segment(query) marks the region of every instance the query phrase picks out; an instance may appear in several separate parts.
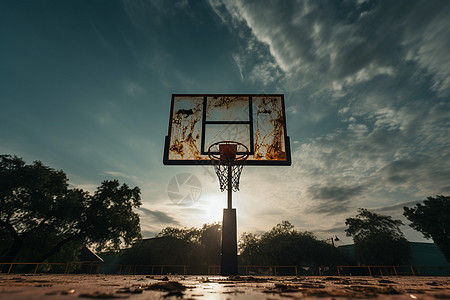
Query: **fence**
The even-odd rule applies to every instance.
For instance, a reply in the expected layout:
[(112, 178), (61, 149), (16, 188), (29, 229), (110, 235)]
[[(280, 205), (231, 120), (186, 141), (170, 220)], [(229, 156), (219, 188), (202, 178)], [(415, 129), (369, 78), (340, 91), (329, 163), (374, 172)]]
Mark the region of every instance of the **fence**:
[[(280, 275), (287, 276), (298, 276), (298, 270), (297, 266), (288, 266), (266, 265), (242, 265), (238, 267), (239, 274), (248, 275), (255, 275), (276, 276)], [(220, 275), (220, 265), (212, 265), (208, 267), (208, 275)]]
[(337, 266), (337, 274), (340, 276), (450, 276), (450, 266)]
[(186, 265), (130, 265), (95, 263), (80, 262), (72, 263), (24, 263), (17, 262), (12, 263), (0, 263), (3, 268), (0, 268), (0, 272), (9, 273), (15, 273), (14, 270), (23, 273), (31, 273), (35, 274), (42, 270), (45, 273), (69, 274), (76, 273), (83, 273), (96, 274), (100, 273), (105, 274), (128, 275), (140, 275), (144, 274), (149, 275), (178, 274), (186, 275), (188, 266)]
[[(344, 266), (330, 267), (316, 266), (312, 267), (306, 266), (289, 266), (267, 265), (241, 265), (239, 268), (239, 274), (243, 275), (266, 276), (327, 276), (331, 275), (346, 276), (450, 276), (450, 266)], [(100, 274), (133, 275), (160, 275), (177, 274), (188, 275), (188, 265), (134, 265), (112, 264), (86, 262), (66, 263), (26, 263), (14, 262), (12, 263), (0, 263), (0, 273), (32, 273), (75, 274)], [(220, 266), (216, 265), (208, 266), (208, 275), (220, 275)]]

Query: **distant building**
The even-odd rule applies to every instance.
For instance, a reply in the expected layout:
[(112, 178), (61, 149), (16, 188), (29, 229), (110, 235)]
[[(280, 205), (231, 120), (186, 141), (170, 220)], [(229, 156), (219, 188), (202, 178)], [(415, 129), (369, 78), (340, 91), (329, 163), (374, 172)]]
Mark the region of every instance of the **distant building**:
[(411, 253), (410, 264), (416, 266), (441, 266), (450, 267), (450, 263), (446, 259), (444, 255), (436, 244), (432, 243), (428, 243), (410, 242), (411, 249)]
[[(447, 260), (444, 255), (436, 244), (432, 243), (414, 242), (409, 242), (411, 251), (410, 256), (410, 260), (407, 265), (415, 267), (421, 267), (414, 269), (421, 275), (450, 275), (450, 264)], [(355, 253), (354, 244), (348, 245), (339, 246), (339, 248), (343, 250), (355, 265), (359, 265), (356, 258)], [(428, 268), (426, 267), (444, 267), (442, 268)]]

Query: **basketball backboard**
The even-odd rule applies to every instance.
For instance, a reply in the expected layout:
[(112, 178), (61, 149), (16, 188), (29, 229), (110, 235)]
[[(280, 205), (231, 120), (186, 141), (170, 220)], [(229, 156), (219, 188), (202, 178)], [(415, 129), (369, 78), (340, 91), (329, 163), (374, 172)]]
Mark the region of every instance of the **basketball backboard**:
[(163, 161), (164, 165), (189, 165), (212, 164), (208, 154), (209, 146), (220, 141), (234, 141), (244, 144), (249, 150), (249, 156), (245, 165), (265, 165), (286, 166), (291, 164), (290, 143), (287, 135), (284, 102), (284, 95), (280, 94), (261, 95), (253, 94), (173, 94), (172, 99), (168, 135), (166, 135)]

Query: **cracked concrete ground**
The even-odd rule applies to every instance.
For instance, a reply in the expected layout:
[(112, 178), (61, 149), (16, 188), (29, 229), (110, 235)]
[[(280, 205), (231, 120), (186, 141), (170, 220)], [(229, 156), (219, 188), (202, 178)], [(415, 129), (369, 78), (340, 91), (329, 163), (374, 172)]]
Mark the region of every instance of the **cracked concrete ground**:
[(365, 298), (418, 300), (433, 299), (450, 299), (450, 277), (306, 277), (264, 277), (240, 276), (232, 277), (210, 276), (156, 276), (134, 275), (55, 275), (39, 274), (35, 275), (21, 274), (0, 274), (0, 299), (10, 300), (31, 299), (71, 299), (75, 298), (118, 299), (174, 299), (178, 298), (189, 299), (280, 299), (284, 298), (321, 299)]

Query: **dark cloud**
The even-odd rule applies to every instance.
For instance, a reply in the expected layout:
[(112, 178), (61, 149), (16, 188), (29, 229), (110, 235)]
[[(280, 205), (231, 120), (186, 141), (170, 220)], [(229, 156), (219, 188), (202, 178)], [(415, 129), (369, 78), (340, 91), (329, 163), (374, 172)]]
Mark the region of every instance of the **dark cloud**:
[(150, 210), (142, 207), (137, 209), (146, 216), (151, 217), (151, 218), (157, 220), (155, 221), (161, 223), (165, 224), (169, 224), (180, 225), (180, 223), (176, 220), (167, 214), (163, 212), (154, 210)]
[(308, 189), (308, 193), (311, 195), (313, 199), (318, 200), (330, 200), (338, 202), (344, 202), (354, 197), (360, 195), (364, 191), (364, 187), (362, 186), (346, 187), (348, 186), (327, 186), (323, 187), (313, 186)]
[(352, 199), (357, 196), (361, 195), (364, 191), (364, 186), (312, 186), (308, 188), (308, 193), (315, 203), (312, 207), (307, 208), (306, 211), (309, 213), (332, 215), (340, 214), (346, 212), (350, 210), (352, 206)]
[(350, 200), (346, 200), (341, 202), (337, 202), (331, 201), (321, 202), (306, 209), (305, 210), (306, 213), (320, 214), (324, 214), (329, 216), (338, 215), (350, 211), (352, 206)]
[(415, 171), (421, 166), (421, 162), (419, 161), (404, 160), (394, 161), (394, 162), (390, 163), (380, 170), (380, 171), (387, 182), (394, 184), (402, 184), (408, 182), (410, 178), (414, 176)]

